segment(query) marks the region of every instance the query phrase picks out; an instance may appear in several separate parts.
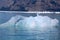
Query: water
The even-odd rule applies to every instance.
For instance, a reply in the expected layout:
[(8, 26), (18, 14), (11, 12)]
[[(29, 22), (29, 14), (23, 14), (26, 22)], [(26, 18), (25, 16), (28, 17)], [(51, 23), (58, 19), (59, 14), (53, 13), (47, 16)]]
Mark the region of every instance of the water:
[[(58, 29), (55, 27), (58, 27), (59, 20), (56, 18), (53, 19), (48, 16), (42, 16), (38, 15), (34, 17), (32, 16), (26, 17), (19, 15), (15, 15), (17, 16), (10, 16), (10, 20), (9, 20), (5, 22), (0, 24), (0, 40), (58, 40)], [(0, 13), (0, 15), (1, 15), (1, 14)], [(8, 15), (8, 17), (9, 17), (9, 16)], [(8, 19), (8, 18), (7, 17), (7, 19)], [(21, 18), (23, 19), (20, 19)]]

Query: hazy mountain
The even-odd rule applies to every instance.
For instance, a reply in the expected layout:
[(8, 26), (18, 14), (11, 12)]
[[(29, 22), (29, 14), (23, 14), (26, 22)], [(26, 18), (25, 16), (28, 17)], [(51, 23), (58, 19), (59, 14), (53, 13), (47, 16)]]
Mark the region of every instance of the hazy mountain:
[(58, 0), (0, 0), (0, 10), (11, 11), (60, 11), (60, 1)]

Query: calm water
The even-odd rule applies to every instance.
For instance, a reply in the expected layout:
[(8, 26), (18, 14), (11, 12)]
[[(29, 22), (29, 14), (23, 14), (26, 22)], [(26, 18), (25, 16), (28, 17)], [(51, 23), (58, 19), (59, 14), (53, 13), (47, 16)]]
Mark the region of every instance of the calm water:
[[(59, 38), (60, 36), (59, 36), (59, 32), (57, 27), (52, 27), (52, 28), (46, 28), (46, 30), (44, 30), (45, 28), (43, 29), (40, 27), (40, 29), (39, 28), (34, 28), (33, 30), (32, 29), (29, 29), (29, 25), (28, 28), (25, 28), (25, 26), (21, 24), (21, 22), (18, 22), (21, 21), (21, 19), (19, 20), (18, 19), (20, 18), (19, 16), (16, 16), (14, 14), (6, 14), (4, 15), (4, 13), (0, 14), (0, 40), (59, 40)], [(58, 16), (57, 18), (59, 18)], [(17, 14), (16, 15), (17, 15)], [(26, 16), (26, 15), (25, 15)], [(3, 19), (4, 19), (4, 20)], [(18, 20), (18, 21), (17, 20)], [(24, 24), (24, 23), (23, 23)], [(32, 25), (32, 24), (31, 24)], [(38, 26), (37, 27), (38, 27)]]

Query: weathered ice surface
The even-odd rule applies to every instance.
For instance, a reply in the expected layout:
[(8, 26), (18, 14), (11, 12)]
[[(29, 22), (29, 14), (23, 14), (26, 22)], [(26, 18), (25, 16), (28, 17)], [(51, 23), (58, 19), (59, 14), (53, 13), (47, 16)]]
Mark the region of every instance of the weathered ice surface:
[(60, 11), (60, 0), (0, 0), (0, 10), (9, 11)]

